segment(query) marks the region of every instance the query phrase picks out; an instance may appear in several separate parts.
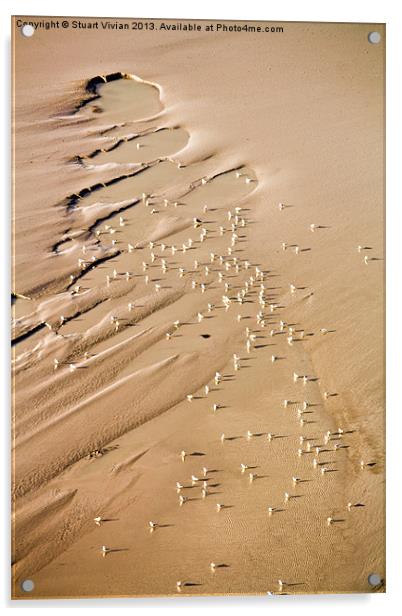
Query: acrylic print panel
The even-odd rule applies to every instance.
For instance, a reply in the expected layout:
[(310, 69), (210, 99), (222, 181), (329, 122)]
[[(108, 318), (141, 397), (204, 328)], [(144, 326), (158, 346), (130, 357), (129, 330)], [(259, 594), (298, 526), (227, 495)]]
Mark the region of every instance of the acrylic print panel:
[(17, 598), (384, 592), (384, 225), (383, 171), (385, 26), (378, 24), (228, 22), (42, 17), (14, 17), (13, 22), (14, 207), (13, 212), (13, 596)]

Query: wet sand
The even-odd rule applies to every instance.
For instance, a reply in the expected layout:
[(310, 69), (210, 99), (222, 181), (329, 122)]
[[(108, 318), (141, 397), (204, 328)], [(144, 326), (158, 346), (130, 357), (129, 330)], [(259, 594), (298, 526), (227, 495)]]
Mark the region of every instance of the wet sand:
[(107, 61), (95, 60), (99, 34), (65, 32), (62, 43), (53, 32), (37, 32), (31, 41), (15, 38), (15, 195), (13, 305), (14, 477), (13, 597), (24, 597), (19, 584), (28, 577), (36, 583), (31, 597), (121, 596), (341, 592), (372, 592), (366, 577), (374, 571), (384, 578), (384, 426), (383, 304), (382, 49), (363, 44), (367, 25), (287, 24), (285, 32), (267, 40), (215, 35), (213, 49), (208, 35), (163, 33), (157, 40), (145, 31), (136, 40), (104, 32)]

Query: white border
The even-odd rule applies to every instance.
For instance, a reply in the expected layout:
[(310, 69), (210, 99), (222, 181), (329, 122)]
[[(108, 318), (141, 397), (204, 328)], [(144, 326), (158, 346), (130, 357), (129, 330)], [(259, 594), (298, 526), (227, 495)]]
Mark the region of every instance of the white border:
[[(311, 614), (313, 609), (325, 609), (326, 616), (344, 609), (370, 616), (383, 609), (388, 613), (398, 605), (398, 576), (402, 575), (401, 558), (401, 520), (400, 441), (402, 437), (402, 408), (398, 405), (397, 372), (402, 376), (402, 366), (400, 361), (401, 337), (401, 299), (397, 282), (401, 280), (400, 236), (402, 228), (400, 211), (402, 199), (397, 200), (402, 168), (401, 135), (401, 111), (402, 107), (400, 69), (402, 29), (401, 11), (397, 2), (391, 0), (373, 1), (339, 0), (329, 3), (316, 0), (282, 0), (274, 4), (253, 0), (239, 4), (220, 4), (215, 0), (204, 0), (198, 3), (148, 0), (142, 4), (119, 0), (106, 4), (84, 3), (80, 0), (59, 1), (43, 0), (3, 0), (1, 8), (1, 26), (3, 57), (1, 68), (2, 74), (1, 117), (4, 130), (1, 151), (1, 187), (2, 191), (1, 216), (2, 309), (1, 314), (4, 318), (0, 329), (1, 367), (0, 372), (2, 397), (1, 466), (2, 473), (0, 543), (2, 550), (0, 562), (1, 572), (1, 602), (4, 609), (41, 611), (45, 608), (66, 608), (78, 615), (84, 609), (90, 610), (123, 608), (134, 609), (137, 613), (163, 611), (167, 616), (181, 609), (191, 608), (192, 615), (207, 610), (222, 613), (230, 610), (232, 616), (252, 607), (254, 614), (266, 614), (270, 608), (286, 614), (295, 609), (300, 614)], [(11, 14), (34, 15), (187, 18), (298, 21), (367, 22), (387, 24), (387, 292), (387, 319), (388, 325), (387, 346), (387, 593), (374, 595), (241, 598), (163, 599), (42, 601), (9, 602), (10, 577), (9, 572), (9, 446), (9, 341), (8, 337), (10, 288), (8, 272), (10, 265), (10, 115), (9, 91), (10, 69), (10, 18)]]

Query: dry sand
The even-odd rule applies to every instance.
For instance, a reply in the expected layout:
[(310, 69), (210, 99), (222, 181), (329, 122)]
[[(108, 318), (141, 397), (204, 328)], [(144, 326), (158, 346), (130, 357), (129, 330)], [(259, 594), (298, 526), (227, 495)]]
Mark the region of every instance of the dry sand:
[[(385, 578), (384, 546), (383, 115), (384, 47), (366, 44), (367, 32), (383, 26), (285, 23), (284, 32), (265, 35), (111, 31), (37, 31), (31, 40), (14, 33), (15, 205), (14, 209), (13, 344), (14, 433), (13, 466), (13, 597), (28, 596), (19, 586), (28, 577), (36, 584), (29, 598), (184, 594), (371, 592), (367, 579), (372, 571)], [(120, 73), (106, 83), (90, 79)], [(240, 356), (239, 370), (234, 370), (233, 354)], [(208, 495), (202, 495), (203, 466)], [(222, 296), (231, 299), (227, 311)], [(112, 550), (102, 557), (102, 545)]]

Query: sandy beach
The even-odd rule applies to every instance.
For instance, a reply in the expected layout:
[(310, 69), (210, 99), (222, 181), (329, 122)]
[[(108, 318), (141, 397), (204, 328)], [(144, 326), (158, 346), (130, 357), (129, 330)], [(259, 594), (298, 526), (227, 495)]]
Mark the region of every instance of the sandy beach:
[[(383, 91), (385, 43), (369, 45), (366, 33), (376, 29), (385, 38), (384, 25), (283, 23), (283, 32), (213, 32), (193, 30), (162, 29), (154, 19), (156, 30), (73, 28), (38, 30), (26, 40), (16, 26), (21, 17), (14, 18), (13, 55), (14, 184), (12, 305), (13, 441), (13, 523), (12, 594), (13, 598), (385, 592), (385, 464)], [(35, 589), (26, 594), (20, 585), (29, 578)], [(372, 587), (367, 577), (374, 572), (382, 582)]]

